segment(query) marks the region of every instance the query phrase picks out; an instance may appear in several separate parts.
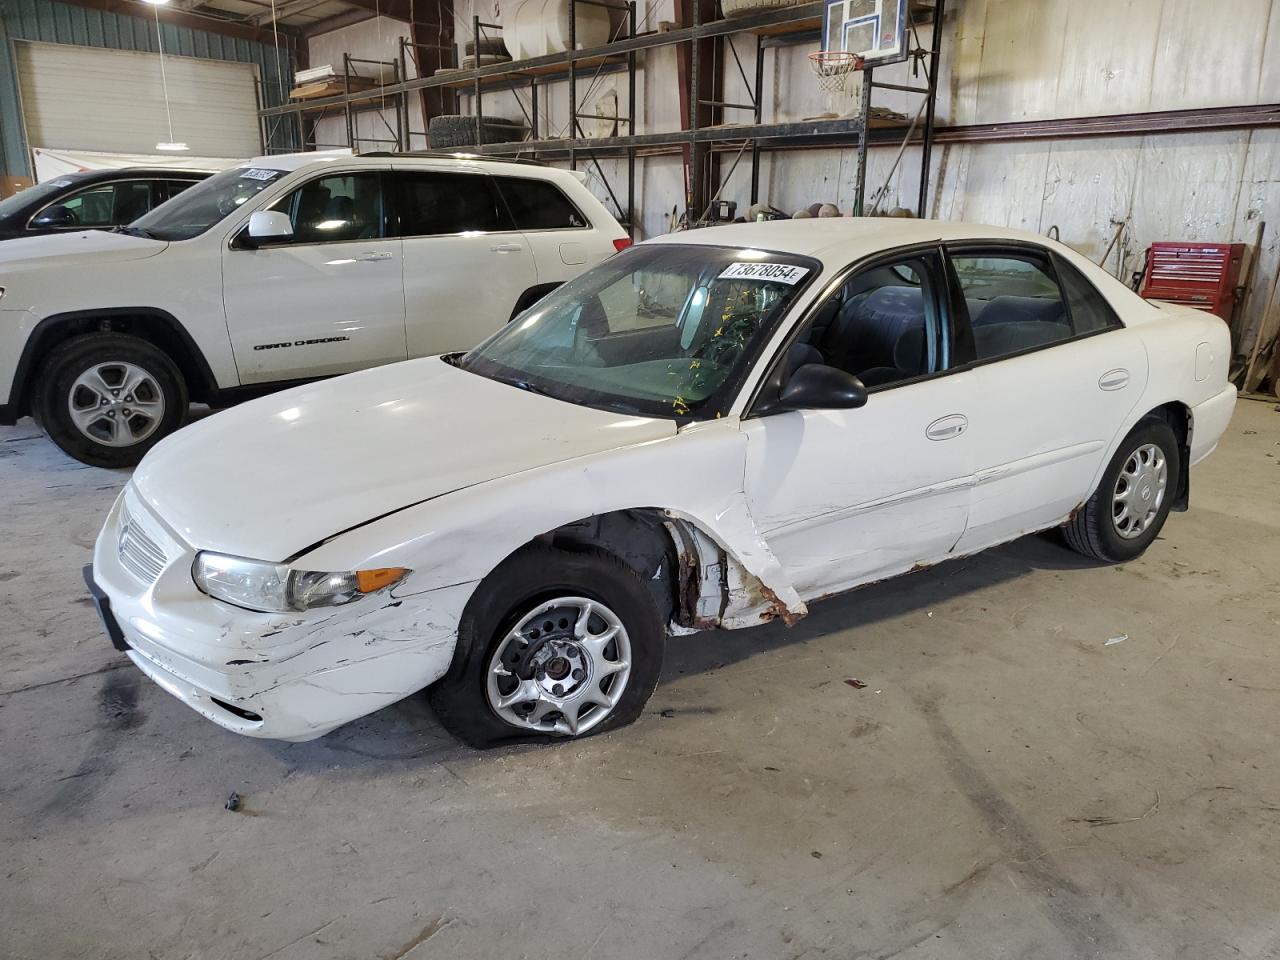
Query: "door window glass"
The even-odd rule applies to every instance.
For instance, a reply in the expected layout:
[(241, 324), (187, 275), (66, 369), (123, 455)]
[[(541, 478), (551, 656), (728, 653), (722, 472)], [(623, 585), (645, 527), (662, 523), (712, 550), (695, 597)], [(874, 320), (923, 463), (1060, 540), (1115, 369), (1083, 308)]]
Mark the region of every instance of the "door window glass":
[(786, 363), (791, 370), (806, 363), (819, 363), (840, 368), (859, 378), (867, 388), (882, 387), (939, 371), (944, 365), (940, 352), (940, 323), (931, 273), (924, 258), (913, 258), (859, 272), (818, 308), (791, 348)]
[(169, 180), (164, 183), (165, 191), (163, 195), (165, 199), (173, 198), (199, 181), (189, 180)]
[(150, 209), (150, 183), (143, 181), (132, 181), (103, 184), (90, 188), (66, 198), (53, 205), (64, 207), (71, 215), (75, 223), (67, 225), (76, 228), (96, 228), (127, 224), (145, 214)]
[(582, 228), (588, 226), (587, 221), (566, 196), (553, 184), (545, 181), (510, 177), (497, 177), (496, 181), (503, 198), (510, 208), (517, 230), (538, 230)]
[(314, 179), (276, 204), (274, 208), (288, 213), (292, 221), (295, 243), (312, 243), (374, 239), (382, 236), (382, 199), (379, 174), (374, 173), (361, 174), (340, 174)]
[(1032, 254), (1005, 254), (995, 251), (988, 253), (952, 255), (951, 260), (964, 297), (973, 331), (976, 359), (987, 360), (1018, 353), (1069, 339), (1073, 332), (1060, 289), (1044, 260)]
[(399, 208), (400, 235), (408, 237), (511, 230), (510, 223), (500, 210), (498, 198), (487, 177), (483, 175), (442, 173), (414, 173), (400, 175)]

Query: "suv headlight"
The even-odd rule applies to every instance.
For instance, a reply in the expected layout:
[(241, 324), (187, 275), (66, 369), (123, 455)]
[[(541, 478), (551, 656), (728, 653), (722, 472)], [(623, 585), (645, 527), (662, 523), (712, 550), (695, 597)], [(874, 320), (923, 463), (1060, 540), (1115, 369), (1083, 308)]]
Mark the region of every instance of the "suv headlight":
[(398, 567), (336, 572), (294, 570), (287, 565), (249, 559), (202, 551), (193, 562), (192, 575), (197, 587), (210, 596), (241, 607), (262, 612), (304, 611), (311, 608), (344, 604), (398, 583), (410, 570)]

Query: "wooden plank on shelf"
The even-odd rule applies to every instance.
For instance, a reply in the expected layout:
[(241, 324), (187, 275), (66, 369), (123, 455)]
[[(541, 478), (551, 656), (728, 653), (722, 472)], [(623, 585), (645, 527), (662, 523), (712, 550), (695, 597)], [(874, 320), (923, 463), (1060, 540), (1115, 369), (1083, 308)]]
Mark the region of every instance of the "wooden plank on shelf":
[(366, 91), (378, 86), (378, 82), (370, 78), (352, 76), (347, 79), (345, 86), (343, 78), (337, 77), (324, 81), (319, 81), (294, 87), (290, 92), (290, 98), (296, 100), (307, 100), (342, 95), (349, 90), (353, 92)]

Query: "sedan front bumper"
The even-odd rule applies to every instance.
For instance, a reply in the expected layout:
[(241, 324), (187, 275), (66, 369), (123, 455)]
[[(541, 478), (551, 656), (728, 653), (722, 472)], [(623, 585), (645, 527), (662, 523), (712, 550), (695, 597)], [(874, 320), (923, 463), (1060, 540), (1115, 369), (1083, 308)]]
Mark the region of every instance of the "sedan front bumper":
[[(199, 591), (189, 575), (195, 552), (126, 489), (109, 515), (95, 547), (94, 565), (85, 571), (109, 634), (113, 621), (132, 661), (158, 685), (219, 726), (247, 736), (287, 740), (310, 740), (423, 689), (446, 672), (453, 657), (458, 619), (474, 585), (462, 584), (414, 594), (411, 576), (391, 590), (341, 606), (288, 614), (257, 613), (216, 600)], [(165, 558), (152, 583), (130, 562), (123, 547), (121, 515), (126, 503), (130, 537), (144, 536)]]

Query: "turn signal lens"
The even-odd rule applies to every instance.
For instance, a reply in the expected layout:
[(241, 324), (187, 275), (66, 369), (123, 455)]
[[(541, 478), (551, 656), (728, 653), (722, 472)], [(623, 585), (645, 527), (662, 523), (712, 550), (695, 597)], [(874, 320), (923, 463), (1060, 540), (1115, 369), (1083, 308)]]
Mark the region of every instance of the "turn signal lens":
[(356, 578), (359, 591), (363, 594), (373, 592), (396, 583), (409, 572), (406, 568), (393, 567), (356, 571)]

